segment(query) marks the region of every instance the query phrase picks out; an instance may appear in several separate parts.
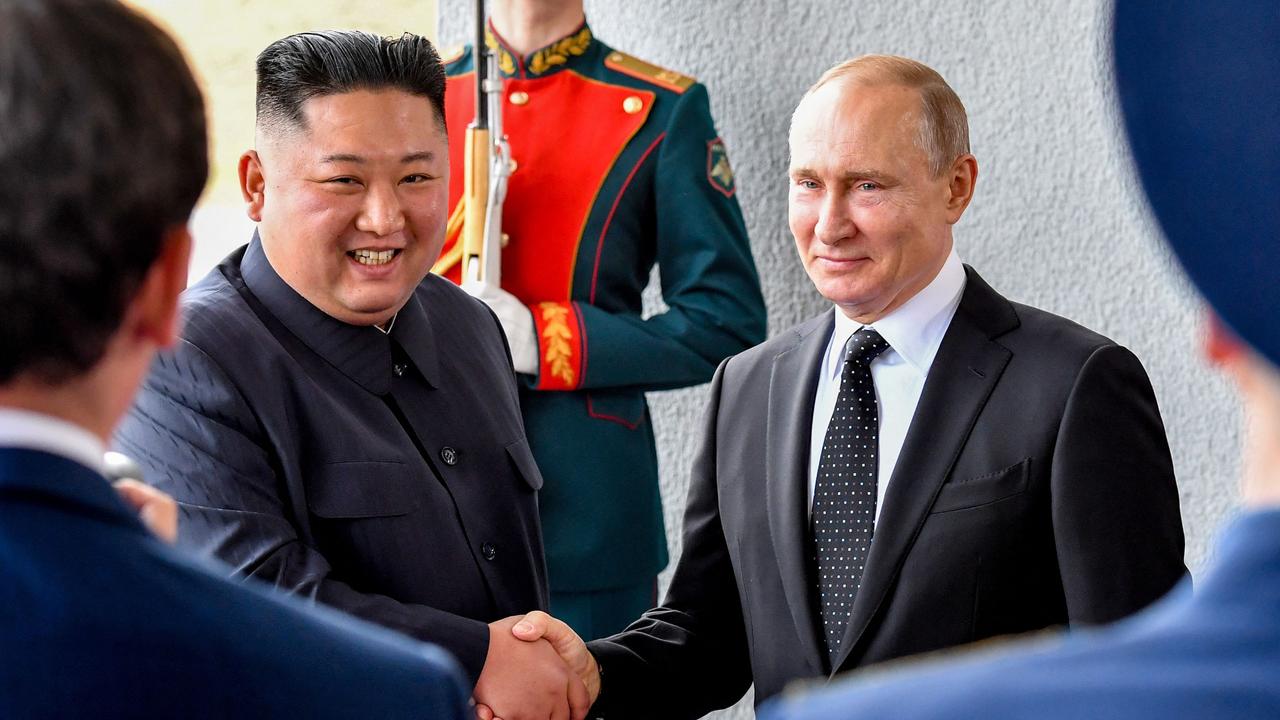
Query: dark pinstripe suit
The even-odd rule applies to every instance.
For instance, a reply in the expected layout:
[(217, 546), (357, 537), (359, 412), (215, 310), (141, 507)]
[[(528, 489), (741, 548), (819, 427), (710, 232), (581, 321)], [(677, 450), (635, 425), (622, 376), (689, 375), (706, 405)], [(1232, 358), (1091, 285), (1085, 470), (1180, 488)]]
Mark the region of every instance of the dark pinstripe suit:
[(389, 337), (374, 328), (346, 325), (319, 311), (285, 284), (270, 266), (256, 239), (228, 258), (183, 297), (187, 325), (176, 351), (158, 357), (135, 405), (117, 433), (117, 446), (138, 459), (148, 479), (182, 503), (181, 544), (227, 561), (234, 570), (445, 647), (455, 653), (474, 681), (486, 657), (489, 620), (546, 606), (546, 579), (535, 494), (542, 481), (525, 440), (513, 371), (498, 323), (484, 306), (441, 278), (428, 276), (398, 315)]

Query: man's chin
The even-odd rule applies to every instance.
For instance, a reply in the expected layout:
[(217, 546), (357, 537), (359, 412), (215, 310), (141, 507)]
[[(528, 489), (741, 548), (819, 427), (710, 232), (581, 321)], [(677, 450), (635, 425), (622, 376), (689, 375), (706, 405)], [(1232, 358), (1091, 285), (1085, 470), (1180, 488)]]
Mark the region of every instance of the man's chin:
[(353, 325), (361, 326), (384, 325), (401, 309), (407, 300), (407, 298), (395, 300), (389, 298), (378, 302), (373, 302), (367, 299), (357, 303), (353, 302), (343, 303), (329, 314), (342, 322)]

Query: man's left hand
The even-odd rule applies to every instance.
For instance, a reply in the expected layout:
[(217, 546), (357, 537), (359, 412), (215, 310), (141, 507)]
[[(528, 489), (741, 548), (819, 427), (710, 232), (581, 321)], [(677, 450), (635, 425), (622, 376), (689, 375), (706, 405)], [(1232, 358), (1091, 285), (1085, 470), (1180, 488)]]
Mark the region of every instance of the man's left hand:
[(155, 535), (166, 542), (172, 544), (176, 542), (178, 533), (178, 506), (171, 496), (146, 484), (133, 479), (123, 479), (113, 483), (113, 487), (124, 502), (136, 511), (141, 522)]
[(533, 315), (527, 306), (513, 295), (490, 283), (478, 282), (467, 282), (461, 286), (464, 291), (487, 304), (498, 318), (506, 335), (511, 352), (514, 369), (520, 373), (533, 375), (538, 373), (538, 345)]

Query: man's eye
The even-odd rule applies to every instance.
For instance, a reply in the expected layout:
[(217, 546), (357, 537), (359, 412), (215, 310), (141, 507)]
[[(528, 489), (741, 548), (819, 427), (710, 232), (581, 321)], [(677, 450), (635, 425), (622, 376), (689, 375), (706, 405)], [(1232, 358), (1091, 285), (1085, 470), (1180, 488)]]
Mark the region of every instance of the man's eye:
[(858, 189), (864, 191), (870, 191), (878, 189), (879, 186), (874, 183), (870, 182), (863, 182), (858, 185)]
[(810, 179), (801, 179), (796, 181), (797, 185), (803, 188), (812, 190), (818, 188), (818, 183)]
[(345, 185), (354, 185), (359, 184), (358, 180), (352, 177), (347, 177), (342, 177), (330, 178), (327, 182), (330, 183)]
[(406, 177), (401, 181), (408, 184), (414, 184), (426, 182), (432, 179), (432, 176), (424, 174), (414, 174)]

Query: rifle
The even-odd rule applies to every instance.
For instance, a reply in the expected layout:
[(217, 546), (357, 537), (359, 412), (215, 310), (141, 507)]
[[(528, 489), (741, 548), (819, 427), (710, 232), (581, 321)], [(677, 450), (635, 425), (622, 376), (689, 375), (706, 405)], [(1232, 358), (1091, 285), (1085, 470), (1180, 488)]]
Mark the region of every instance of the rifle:
[(502, 129), (502, 78), (498, 72), (497, 53), (486, 44), (484, 0), (476, 0), (476, 38), (474, 46), (476, 85), (475, 117), (466, 129), (464, 180), (463, 192), (448, 221), (447, 236), (451, 237), (461, 229), (461, 235), (452, 249), (438, 260), (432, 270), (440, 275), (446, 273), (456, 264), (461, 264), (460, 282), (478, 281), (496, 286), (500, 284), (501, 253), (504, 237), (501, 229), (502, 209), (511, 168), (509, 145)]

